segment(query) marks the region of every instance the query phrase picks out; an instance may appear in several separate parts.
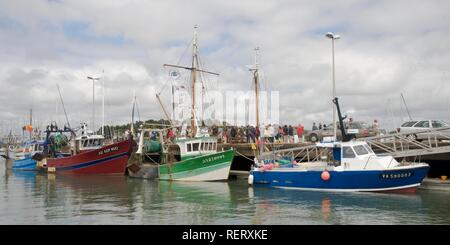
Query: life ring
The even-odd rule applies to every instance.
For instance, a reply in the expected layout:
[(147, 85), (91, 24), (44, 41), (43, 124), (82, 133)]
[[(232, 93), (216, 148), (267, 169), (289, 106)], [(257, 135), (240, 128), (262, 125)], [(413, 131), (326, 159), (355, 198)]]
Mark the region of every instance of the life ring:
[(8, 147), (9, 151), (12, 151), (10, 152), (15, 151), (15, 149), (14, 145), (9, 145)]

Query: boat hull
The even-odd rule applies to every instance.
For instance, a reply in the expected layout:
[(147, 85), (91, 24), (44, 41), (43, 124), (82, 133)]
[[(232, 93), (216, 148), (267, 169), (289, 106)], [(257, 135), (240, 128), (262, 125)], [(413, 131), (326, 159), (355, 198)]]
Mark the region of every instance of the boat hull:
[(414, 192), (428, 173), (429, 165), (422, 165), (403, 168), (387, 170), (365, 170), (343, 171), (329, 171), (330, 176), (328, 180), (323, 180), (321, 176), (324, 171), (305, 171), (292, 169), (260, 171), (252, 170), (250, 174), (254, 184), (269, 185), (267, 186), (306, 190), (327, 191), (348, 191), (353, 192), (357, 191), (380, 192)]
[(231, 165), (234, 155), (234, 150), (231, 150), (189, 158), (176, 163), (160, 165), (159, 168), (159, 180), (184, 181), (210, 181), (227, 180), (228, 178)]
[(59, 158), (50, 158), (44, 159), (44, 163), (38, 164), (45, 166), (48, 173), (69, 174), (124, 174), (130, 154), (132, 144), (132, 140), (127, 140), (86, 152), (80, 153), (72, 156)]
[(15, 170), (32, 171), (36, 171), (37, 169), (36, 170), (37, 161), (32, 159), (31, 156), (20, 160), (15, 160), (12, 164), (12, 169)]

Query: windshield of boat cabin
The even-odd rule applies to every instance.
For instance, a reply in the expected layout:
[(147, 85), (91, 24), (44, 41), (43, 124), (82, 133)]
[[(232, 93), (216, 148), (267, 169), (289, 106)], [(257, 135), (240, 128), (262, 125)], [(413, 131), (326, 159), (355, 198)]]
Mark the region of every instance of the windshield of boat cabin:
[(368, 151), (369, 152), (373, 154), (374, 154), (373, 149), (372, 151), (371, 147), (366, 144), (364, 146)]
[(356, 152), (357, 155), (365, 155), (369, 153), (366, 148), (362, 145), (358, 145), (353, 147), (355, 152)]

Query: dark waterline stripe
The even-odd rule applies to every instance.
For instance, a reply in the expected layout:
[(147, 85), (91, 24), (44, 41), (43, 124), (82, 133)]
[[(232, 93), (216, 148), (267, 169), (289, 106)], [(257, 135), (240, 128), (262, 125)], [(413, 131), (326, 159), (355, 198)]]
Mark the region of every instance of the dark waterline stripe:
[(61, 171), (65, 171), (77, 169), (86, 167), (100, 163), (118, 158), (127, 155), (127, 152), (125, 152), (120, 154), (111, 156), (110, 157), (104, 158), (97, 160), (89, 162), (76, 165), (72, 166), (62, 167), (56, 167), (56, 170)]

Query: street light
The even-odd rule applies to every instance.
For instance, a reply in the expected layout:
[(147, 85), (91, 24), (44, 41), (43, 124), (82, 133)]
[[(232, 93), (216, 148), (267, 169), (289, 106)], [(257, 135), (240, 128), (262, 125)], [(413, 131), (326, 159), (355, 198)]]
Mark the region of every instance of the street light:
[[(336, 35), (331, 32), (327, 32), (325, 35), (326, 37), (331, 39), (332, 41), (332, 100), (336, 97), (335, 82), (335, 70), (334, 51), (334, 41), (341, 38), (340, 37), (339, 35)], [(333, 120), (334, 136), (334, 140), (338, 139), (337, 138), (336, 118), (336, 110), (333, 102), (332, 101)]]
[(93, 88), (93, 106), (92, 104), (93, 109), (92, 114), (92, 128), (95, 133), (95, 102), (94, 104), (95, 100), (95, 90), (94, 83), (96, 80), (100, 80), (100, 77), (94, 77), (88, 76), (87, 78), (91, 80), (92, 80)]

